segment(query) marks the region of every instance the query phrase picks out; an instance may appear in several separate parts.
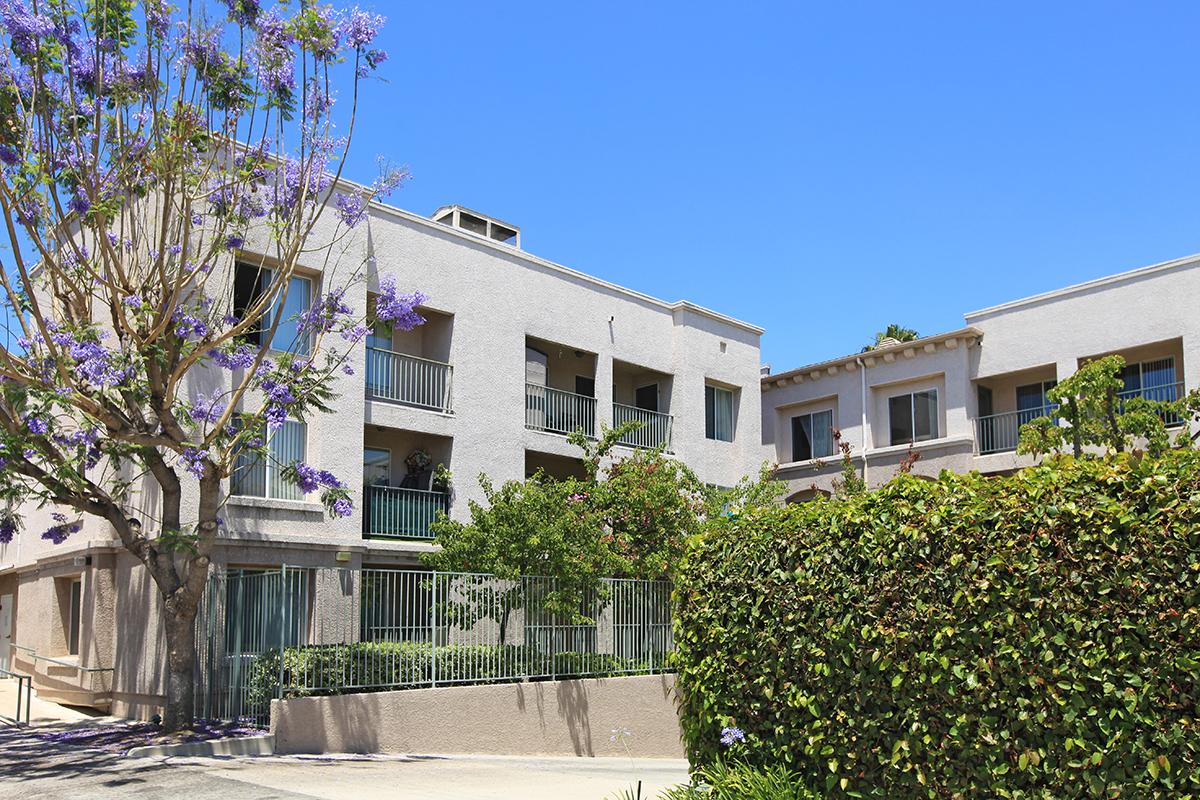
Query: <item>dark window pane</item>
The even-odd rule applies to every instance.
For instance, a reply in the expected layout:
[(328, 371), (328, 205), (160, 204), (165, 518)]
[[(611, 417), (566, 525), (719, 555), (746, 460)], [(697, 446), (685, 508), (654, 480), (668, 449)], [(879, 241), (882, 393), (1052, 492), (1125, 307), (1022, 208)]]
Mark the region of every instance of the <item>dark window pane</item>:
[(792, 461), (803, 461), (813, 458), (811, 427), (813, 418), (809, 415), (791, 418), (792, 432)]
[[(1146, 362), (1141, 365), (1142, 387), (1161, 387), (1176, 383), (1173, 358), (1167, 358), (1154, 361)], [(1159, 399), (1155, 397), (1151, 399)]]
[[(261, 296), (264, 283), (269, 278), (270, 272), (255, 265), (238, 262), (235, 271), (233, 312), (236, 317), (243, 318), (247, 310), (254, 305)], [(245, 336), (246, 340), (253, 344), (258, 345), (262, 344), (262, 321), (260, 318)]]
[(576, 376), (575, 381), (575, 393), (587, 397), (595, 397), (595, 383), (594, 378), (583, 376)]
[(641, 409), (653, 411), (658, 411), (658, 384), (651, 384), (651, 385), (640, 387), (636, 389), (635, 406)]
[(1017, 409), (1021, 411), (1040, 409), (1045, 405), (1044, 386), (1041, 382), (1017, 387), (1016, 391)]
[(911, 443), (913, 439), (912, 395), (903, 395), (889, 398), (890, 436), (890, 441), (892, 445)]
[(68, 655), (78, 655), (80, 650), (81, 605), (82, 593), (82, 581), (73, 581), (70, 590), (69, 628)]

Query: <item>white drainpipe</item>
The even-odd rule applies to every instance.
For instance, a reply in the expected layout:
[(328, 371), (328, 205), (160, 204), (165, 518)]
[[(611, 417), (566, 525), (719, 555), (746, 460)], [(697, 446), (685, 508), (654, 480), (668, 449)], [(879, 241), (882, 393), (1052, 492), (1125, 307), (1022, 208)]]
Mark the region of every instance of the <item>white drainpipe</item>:
[(859, 368), (860, 374), (862, 416), (861, 421), (861, 440), (860, 444), (863, 462), (863, 481), (866, 486), (868, 469), (867, 462), (867, 433), (868, 417), (866, 371), (866, 367), (861, 357), (856, 357), (855, 361)]

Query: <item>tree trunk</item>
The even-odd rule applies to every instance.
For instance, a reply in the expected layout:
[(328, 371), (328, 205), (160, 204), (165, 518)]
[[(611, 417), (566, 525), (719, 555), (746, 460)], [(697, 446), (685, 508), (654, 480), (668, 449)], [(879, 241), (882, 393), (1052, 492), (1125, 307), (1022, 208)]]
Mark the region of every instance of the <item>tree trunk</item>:
[(198, 603), (187, 601), (178, 594), (164, 600), (164, 626), (167, 650), (167, 692), (162, 725), (166, 731), (175, 731), (190, 727), (195, 717), (195, 620)]

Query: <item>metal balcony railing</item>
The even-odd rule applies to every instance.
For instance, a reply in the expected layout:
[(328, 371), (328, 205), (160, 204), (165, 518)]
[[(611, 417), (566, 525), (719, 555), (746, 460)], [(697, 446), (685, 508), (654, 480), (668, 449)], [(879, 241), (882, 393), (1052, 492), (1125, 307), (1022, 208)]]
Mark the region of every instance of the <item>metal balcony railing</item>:
[(634, 447), (651, 448), (662, 447), (666, 450), (670, 451), (673, 420), (672, 415), (617, 403), (613, 403), (613, 425), (616, 427), (626, 422), (635, 421), (642, 423), (640, 427), (625, 434), (619, 439), (620, 443)]
[(368, 397), (444, 412), (451, 412), (451, 392), (453, 369), (450, 364), (376, 348), (368, 347), (366, 355), (366, 389)]
[[(1185, 393), (1184, 384), (1180, 382), (1151, 386), (1146, 386), (1136, 389), (1126, 390), (1118, 393), (1118, 408), (1123, 411), (1125, 406), (1125, 402), (1134, 398), (1143, 398), (1149, 401), (1164, 403), (1176, 402), (1184, 397)], [(1183, 423), (1183, 419), (1177, 415), (1163, 410), (1159, 415), (1167, 426), (1175, 426)]]
[(1057, 412), (1057, 406), (1048, 405), (1038, 408), (1007, 412), (980, 417), (976, 419), (976, 433), (979, 455), (1016, 450), (1019, 439), (1020, 427), (1041, 416), (1054, 416)]
[(363, 533), (370, 536), (433, 539), (430, 526), (439, 511), (446, 512), (449, 504), (447, 494), (443, 492), (382, 486), (368, 486), (365, 491), (365, 503), (363, 521)]
[(526, 383), (526, 427), (531, 429), (566, 434), (581, 430), (586, 436), (595, 437), (596, 403), (595, 398), (549, 387), (540, 384)]

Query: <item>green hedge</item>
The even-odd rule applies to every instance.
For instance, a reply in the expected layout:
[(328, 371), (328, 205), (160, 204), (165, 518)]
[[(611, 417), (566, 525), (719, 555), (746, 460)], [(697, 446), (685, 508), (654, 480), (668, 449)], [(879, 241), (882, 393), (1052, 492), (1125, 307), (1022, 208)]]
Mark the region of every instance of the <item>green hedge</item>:
[(753, 764), (785, 763), (834, 797), (911, 798), (1189, 797), (1200, 791), (1200, 736), (1196, 705), (1200, 686), (1200, 455), (1189, 450), (1159, 459), (1066, 460), (1002, 478), (944, 475), (936, 483), (903, 476), (877, 492), (843, 501), (823, 500), (720, 521), (692, 543), (675, 586), (677, 661), (685, 737), (695, 765), (720, 758), (719, 729), (736, 724), (747, 732), (739, 755)]
[[(387, 690), (429, 685), (433, 682), (431, 645), (427, 642), (362, 642), (349, 644), (290, 647), (284, 650), (283, 683), (285, 694), (290, 697)], [(556, 655), (553, 662), (541, 652), (523, 646), (473, 645), (440, 645), (437, 649), (437, 683), (485, 683), (528, 675), (540, 676), (609, 675), (642, 670), (649, 666), (647, 662), (598, 653), (563, 652)], [(276, 696), (280, 678), (279, 650), (273, 650), (260, 655), (251, 662), (247, 679), (247, 700), (252, 705), (264, 705)]]

